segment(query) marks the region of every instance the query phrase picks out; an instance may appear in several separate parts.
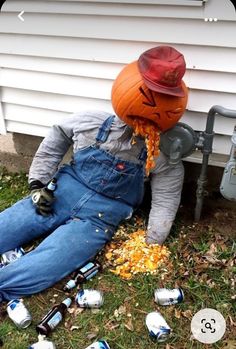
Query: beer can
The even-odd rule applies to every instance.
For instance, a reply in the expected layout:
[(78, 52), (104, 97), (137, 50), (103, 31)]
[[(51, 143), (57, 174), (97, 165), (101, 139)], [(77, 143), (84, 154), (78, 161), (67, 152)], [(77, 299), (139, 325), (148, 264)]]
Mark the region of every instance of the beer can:
[(84, 349), (110, 349), (110, 347), (106, 341), (102, 340), (95, 342)]
[(180, 288), (172, 289), (162, 288), (158, 288), (160, 289), (156, 289), (154, 293), (155, 301), (158, 304), (163, 306), (176, 304), (182, 302), (184, 298), (184, 294), (182, 289)]
[(75, 300), (79, 307), (86, 308), (98, 308), (103, 305), (104, 300), (103, 295), (104, 294), (100, 291), (92, 289), (80, 289), (75, 298)]
[(169, 337), (170, 335), (171, 329), (163, 317), (159, 312), (150, 312), (146, 317), (146, 325), (148, 329), (151, 339), (157, 342), (162, 342), (166, 341)]
[(25, 254), (25, 252), (22, 247), (18, 247), (13, 250), (10, 250), (1, 255), (1, 263), (4, 265), (6, 265), (11, 263), (15, 261), (21, 257)]
[(15, 324), (16, 326), (20, 328), (24, 328), (28, 327), (31, 323), (32, 319), (31, 315), (28, 310), (25, 306), (22, 300), (16, 299), (11, 301), (7, 304), (7, 312), (10, 318)]
[(50, 341), (46, 340), (42, 340), (44, 341), (40, 341), (31, 345), (28, 349), (56, 349), (56, 347), (54, 343)]

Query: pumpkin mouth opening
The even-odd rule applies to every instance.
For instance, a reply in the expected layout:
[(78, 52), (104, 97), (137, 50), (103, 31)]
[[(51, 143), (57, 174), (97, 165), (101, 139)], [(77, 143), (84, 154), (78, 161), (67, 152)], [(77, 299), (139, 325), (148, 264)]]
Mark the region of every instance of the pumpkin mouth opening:
[(159, 156), (160, 151), (159, 147), (160, 141), (160, 130), (156, 124), (152, 121), (148, 119), (140, 117), (133, 116), (132, 118), (132, 122), (134, 131), (134, 136), (140, 136), (144, 137), (147, 150), (146, 168), (146, 174), (149, 175), (151, 168), (152, 170), (155, 166), (155, 158)]
[(158, 122), (154, 122), (153, 120), (148, 118), (149, 117), (145, 117), (140, 115), (128, 115), (125, 117), (129, 120), (129, 124), (131, 124), (131, 126), (134, 122), (134, 120), (140, 120), (140, 123), (147, 123), (151, 125), (153, 125), (154, 129), (155, 127), (157, 131), (158, 132), (162, 131), (162, 129), (160, 125), (159, 126)]

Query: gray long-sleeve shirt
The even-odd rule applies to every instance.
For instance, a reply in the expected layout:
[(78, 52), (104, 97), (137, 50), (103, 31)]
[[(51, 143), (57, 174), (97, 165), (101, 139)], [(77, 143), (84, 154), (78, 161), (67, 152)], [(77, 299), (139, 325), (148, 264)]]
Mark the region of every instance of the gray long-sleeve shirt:
[[(72, 144), (74, 153), (79, 150), (95, 143), (95, 139), (99, 128), (104, 120), (111, 115), (108, 113), (94, 110), (92, 111), (86, 111), (73, 114), (57, 125), (53, 126), (38, 148), (29, 171), (29, 182), (35, 180), (39, 180), (43, 183), (47, 183), (53, 176), (67, 151)], [(156, 160), (156, 165), (150, 174), (150, 181), (152, 193), (152, 200), (147, 231), (147, 242), (152, 243), (152, 242), (163, 243), (169, 233), (177, 211), (180, 202), (184, 171), (182, 163), (170, 167), (167, 157), (161, 153)], [(140, 137), (136, 137), (134, 142), (132, 142), (133, 130), (117, 117), (115, 117), (107, 141), (100, 147), (124, 160), (139, 162), (138, 157), (145, 141)]]

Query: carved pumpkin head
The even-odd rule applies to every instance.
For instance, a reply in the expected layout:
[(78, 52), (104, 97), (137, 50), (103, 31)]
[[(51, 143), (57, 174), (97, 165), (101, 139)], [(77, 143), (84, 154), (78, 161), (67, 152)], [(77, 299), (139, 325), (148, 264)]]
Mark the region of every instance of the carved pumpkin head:
[(182, 79), (185, 72), (185, 61), (183, 55), (172, 47), (166, 46), (159, 46), (144, 52), (139, 58), (139, 60), (131, 63), (124, 67), (117, 77), (113, 84), (111, 95), (112, 104), (115, 112), (123, 121), (134, 129), (134, 135), (140, 135), (145, 138), (147, 153), (146, 170), (147, 174), (155, 165), (154, 159), (159, 153), (159, 145), (160, 133), (174, 126), (182, 116), (186, 108), (188, 93), (187, 88)]
[(144, 82), (141, 74), (138, 68), (138, 62), (136, 61), (124, 67), (115, 80), (112, 87), (111, 99), (113, 108), (118, 117), (122, 119), (127, 124), (134, 128), (134, 120), (139, 119), (144, 119), (149, 120), (155, 124), (159, 131), (164, 131), (174, 126), (182, 116), (186, 108), (188, 92), (183, 80), (181, 83), (182, 89), (184, 92), (184, 97), (180, 97), (157, 92), (149, 89)]

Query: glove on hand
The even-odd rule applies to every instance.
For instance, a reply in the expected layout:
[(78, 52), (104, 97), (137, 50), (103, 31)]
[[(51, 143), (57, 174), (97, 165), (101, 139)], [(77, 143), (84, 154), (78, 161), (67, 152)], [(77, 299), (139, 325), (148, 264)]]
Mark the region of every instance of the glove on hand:
[(41, 215), (46, 216), (50, 215), (53, 212), (52, 207), (52, 203), (53, 203), (55, 199), (52, 191), (48, 190), (40, 181), (34, 181), (30, 183), (31, 197), (33, 203), (36, 207), (36, 212)]

